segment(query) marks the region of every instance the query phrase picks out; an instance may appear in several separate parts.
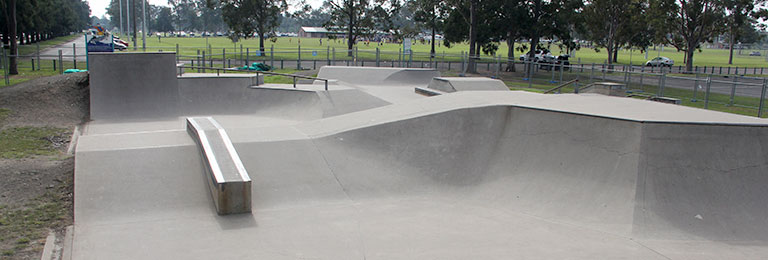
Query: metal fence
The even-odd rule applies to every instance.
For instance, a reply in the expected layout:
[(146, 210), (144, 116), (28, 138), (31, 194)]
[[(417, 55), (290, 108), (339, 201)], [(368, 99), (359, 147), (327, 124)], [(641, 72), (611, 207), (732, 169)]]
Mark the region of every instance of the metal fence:
[[(184, 47), (177, 45), (173, 48), (147, 48), (146, 51), (176, 51), (177, 63), (184, 64), (198, 72), (209, 72), (210, 68), (228, 68), (241, 67), (254, 62), (261, 62), (277, 69), (311, 70), (328, 65), (383, 67), (432, 68), (442, 71), (447, 76), (477, 75), (502, 79), (513, 89), (544, 91), (565, 82), (578, 79), (577, 83), (561, 90), (567, 92), (594, 82), (618, 82), (627, 86), (627, 94), (638, 98), (659, 97), (678, 99), (683, 105), (763, 117), (766, 88), (765, 78), (742, 75), (768, 73), (764, 68), (742, 68), (696, 67), (691, 71), (686, 71), (681, 67), (655, 67), (601, 64), (574, 64), (566, 65), (510, 60), (501, 56), (485, 56), (471, 57), (467, 54), (426, 53), (395, 51), (384, 51), (378, 48), (371, 50), (338, 50), (332, 47), (287, 49), (271, 46), (263, 51), (240, 45), (229, 48), (213, 49), (210, 45), (206, 47)], [(19, 70), (34, 71), (48, 70), (60, 73), (71, 68), (85, 69), (87, 57), (73, 45), (72, 54), (63, 54), (60, 49), (56, 55), (42, 55), (38, 52), (28, 55), (18, 55)], [(8, 53), (4, 50), (1, 65), (4, 72), (6, 85), (9, 84), (7, 69)], [(475, 66), (470, 68), (470, 60)]]

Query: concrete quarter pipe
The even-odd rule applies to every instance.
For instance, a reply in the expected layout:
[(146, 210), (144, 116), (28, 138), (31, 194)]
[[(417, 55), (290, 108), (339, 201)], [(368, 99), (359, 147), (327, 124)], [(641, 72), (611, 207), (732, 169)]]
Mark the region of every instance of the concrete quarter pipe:
[[(763, 259), (768, 257), (768, 151), (768, 124), (765, 120), (652, 102), (595, 95), (546, 95), (522, 92), (464, 90), (433, 97), (418, 96), (410, 88), (411, 97), (398, 98), (406, 92), (376, 98), (388, 86), (358, 87), (339, 74), (335, 78), (346, 85), (333, 85), (328, 92), (334, 103), (310, 96), (317, 86), (301, 86), (303, 99), (289, 99), (290, 92), (274, 90), (249, 93), (259, 100), (293, 102), (290, 109), (269, 110), (266, 105), (249, 105), (247, 114), (236, 111), (237, 105), (220, 110), (208, 102), (212, 116), (227, 132), (252, 181), (252, 214), (218, 215), (206, 186), (205, 170), (194, 140), (186, 133), (182, 119), (188, 109), (179, 109), (179, 118), (139, 122), (91, 122), (77, 144), (75, 183), (75, 223), (72, 253), (74, 259), (484, 259)], [(304, 106), (313, 116), (299, 116)], [(400, 82), (388, 88), (406, 88)]]

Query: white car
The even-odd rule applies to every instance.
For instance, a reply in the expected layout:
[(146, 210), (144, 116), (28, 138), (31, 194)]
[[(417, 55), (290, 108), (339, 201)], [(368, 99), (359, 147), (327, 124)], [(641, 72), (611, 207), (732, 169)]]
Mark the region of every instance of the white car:
[(666, 57), (656, 57), (646, 62), (645, 66), (651, 66), (655, 67), (662, 66), (672, 67), (674, 64), (674, 60), (671, 59)]
[[(534, 59), (533, 61), (536, 62), (542, 61), (548, 59), (553, 59), (554, 57), (551, 53), (542, 51), (543, 50), (537, 50), (535, 54)], [(524, 61), (528, 60), (528, 54), (527, 52), (524, 54), (520, 55), (519, 59), (521, 60), (519, 61)]]

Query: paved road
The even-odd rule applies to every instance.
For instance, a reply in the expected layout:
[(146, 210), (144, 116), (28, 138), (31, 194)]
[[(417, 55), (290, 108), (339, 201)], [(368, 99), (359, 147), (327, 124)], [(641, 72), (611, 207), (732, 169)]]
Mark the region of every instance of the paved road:
[[(77, 61), (86, 61), (86, 57), (85, 55), (86, 51), (85, 46), (85, 42), (82, 38), (78, 37), (78, 38), (69, 42), (46, 49), (41, 52), (41, 59), (51, 60), (54, 59), (58, 59), (59, 51), (60, 50), (62, 51), (62, 55), (64, 60), (71, 61), (73, 54), (77, 56)], [(75, 48), (73, 48), (73, 44), (75, 44)]]

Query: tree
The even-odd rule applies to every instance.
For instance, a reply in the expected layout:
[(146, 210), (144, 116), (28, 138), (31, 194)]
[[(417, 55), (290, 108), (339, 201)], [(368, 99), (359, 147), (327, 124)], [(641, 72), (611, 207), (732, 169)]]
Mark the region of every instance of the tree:
[(348, 56), (353, 56), (353, 47), (356, 41), (359, 36), (369, 36), (373, 34), (372, 28), (374, 27), (373, 12), (372, 8), (370, 8), (368, 0), (326, 0), (324, 4), (328, 9), (330, 16), (330, 20), (324, 24), (325, 28), (331, 31), (345, 30), (347, 35)]
[(507, 66), (506, 71), (515, 71), (514, 63), (515, 59), (514, 55), (515, 43), (517, 40), (523, 37), (523, 28), (527, 27), (531, 25), (527, 17), (528, 10), (524, 0), (496, 0), (492, 10), (495, 10), (494, 24), (493, 27), (499, 30), (495, 30), (499, 35), (499, 37), (505, 40), (508, 47), (507, 58)]
[(656, 32), (656, 39), (661, 42), (672, 45), (678, 50), (686, 52), (686, 71), (692, 71), (693, 63), (694, 51), (700, 48), (701, 42), (710, 41), (714, 37), (721, 33), (723, 28), (722, 24), (725, 12), (720, 0), (651, 0), (650, 5), (651, 10), (650, 17), (657, 17), (652, 22)]
[[(256, 33), (259, 38), (259, 46), (262, 53), (265, 51), (264, 40), (267, 35), (273, 33), (275, 28), (279, 25), (279, 18), (281, 13), (287, 9), (287, 3), (283, 0), (220, 0), (219, 5), (221, 5), (222, 14), (225, 22), (233, 32), (230, 37), (233, 41), (237, 41), (239, 37), (250, 37)], [(217, 5), (209, 1), (208, 6), (212, 8)]]
[(18, 49), (16, 38), (17, 38), (17, 24), (16, 17), (17, 13), (16, 6), (16, 0), (8, 0), (7, 6), (4, 6), (5, 15), (7, 19), (8, 32), (10, 40), (10, 44), (9, 53), (11, 55), (9, 58), (9, 74), (14, 75), (18, 74), (17, 63), (17, 57), (14, 56), (18, 53), (17, 49)]
[(757, 4), (765, 3), (765, 0), (723, 0), (723, 4), (728, 12), (726, 19), (726, 23), (729, 37), (729, 59), (728, 64), (733, 64), (733, 53), (736, 42), (741, 40), (746, 33), (749, 33), (744, 29), (747, 29), (757, 22), (753, 17), (760, 13), (765, 8), (755, 8)]
[(620, 47), (622, 43), (619, 37), (622, 29), (627, 29), (626, 24), (630, 22), (631, 15), (630, 10), (630, 0), (592, 0), (590, 4), (586, 6), (584, 11), (585, 21), (589, 39), (594, 43), (596, 48), (601, 47), (606, 49), (608, 54), (607, 63), (611, 64), (615, 61), (614, 52)]
[(170, 7), (159, 6), (157, 10), (157, 14), (155, 19), (152, 19), (155, 21), (152, 29), (159, 32), (169, 32), (174, 31), (173, 22), (173, 16)]
[(412, 10), (414, 8), (414, 20), (423, 24), (425, 27), (431, 31), (431, 48), (430, 53), (431, 57), (435, 58), (435, 34), (442, 25), (445, 13), (445, 2), (438, 0), (413, 0)]

